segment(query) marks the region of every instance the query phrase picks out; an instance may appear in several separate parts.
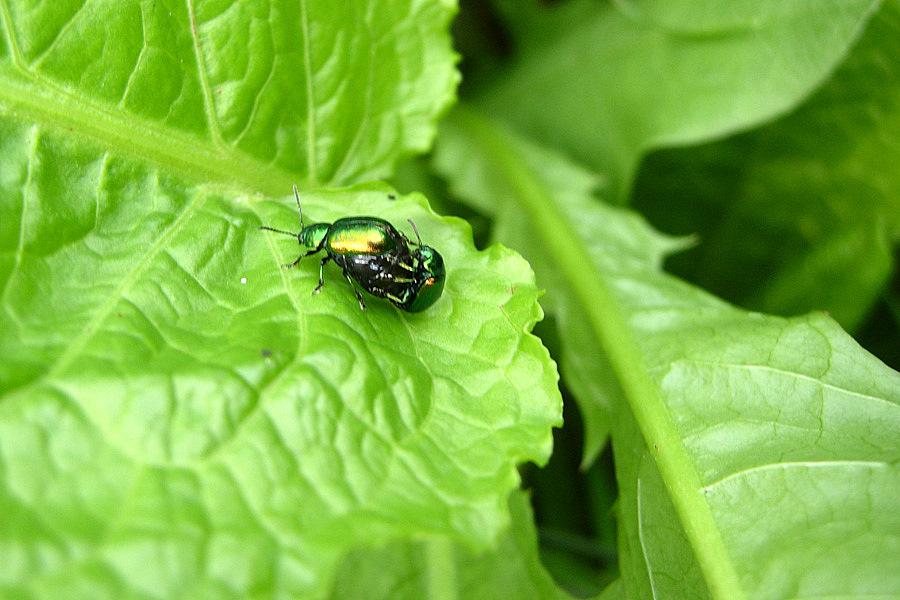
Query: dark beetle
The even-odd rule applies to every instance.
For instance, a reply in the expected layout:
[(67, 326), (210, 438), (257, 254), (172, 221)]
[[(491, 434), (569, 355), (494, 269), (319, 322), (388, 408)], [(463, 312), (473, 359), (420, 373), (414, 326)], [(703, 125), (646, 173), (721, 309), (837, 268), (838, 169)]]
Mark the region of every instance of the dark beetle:
[(388, 222), (376, 217), (346, 217), (331, 223), (319, 223), (304, 227), (298, 189), (294, 186), (302, 230), (297, 233), (262, 226), (258, 228), (297, 237), (299, 244), (308, 250), (291, 263), (282, 265), (287, 268), (295, 267), (305, 257), (325, 250), (326, 255), (320, 262), (319, 282), (312, 294), (318, 293), (324, 285), (324, 265), (331, 260), (339, 265), (357, 296), (361, 308), (366, 311), (366, 305), (354, 282), (371, 294), (388, 300), (401, 309), (410, 312), (419, 312), (429, 307), (441, 296), (446, 277), (442, 256), (433, 248), (422, 244), (415, 224), (410, 220), (418, 241), (414, 243)]

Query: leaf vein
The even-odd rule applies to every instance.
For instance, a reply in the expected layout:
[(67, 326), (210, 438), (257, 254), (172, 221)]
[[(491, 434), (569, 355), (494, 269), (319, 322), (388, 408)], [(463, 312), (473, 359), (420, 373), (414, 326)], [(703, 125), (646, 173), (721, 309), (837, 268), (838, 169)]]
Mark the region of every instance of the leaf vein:
[(311, 182), (318, 182), (316, 147), (315, 141), (316, 137), (316, 129), (313, 74), (310, 51), (310, 36), (308, 14), (308, 8), (306, 0), (301, 0), (300, 4), (301, 12), (301, 25), (303, 33), (304, 68), (306, 72), (307, 114), (307, 159)]
[(120, 109), (124, 106), (135, 79), (138, 73), (145, 56), (148, 46), (147, 23), (144, 12), (144, 5), (141, 6), (142, 46), (129, 77), (122, 94), (122, 97), (118, 105)]
[(107, 300), (99, 307), (94, 316), (85, 326), (79, 334), (75, 336), (54, 364), (42, 378), (55, 378), (69, 365), (88, 342), (104, 319), (110, 314), (117, 302), (123, 298), (125, 292), (128, 288), (149, 265), (152, 260), (157, 254), (169, 241), (194, 212), (205, 196), (198, 193), (181, 214), (157, 239), (131, 271), (126, 275)]
[[(350, 158), (354, 156), (358, 145), (368, 124), (370, 117), (372, 101), (372, 92), (374, 76), (376, 50), (378, 43), (373, 46), (369, 53), (369, 68), (367, 73), (365, 101), (365, 108), (357, 130), (351, 143), (342, 161), (330, 181), (331, 185), (344, 183), (343, 172), (347, 165)], [(372, 33), (371, 24), (371, 5), (370, 3), (367, 15), (366, 22), (367, 29), (370, 40), (374, 37)]]
[(88, 3), (86, 0), (81, 5), (71, 17), (59, 30), (56, 36), (48, 46), (36, 59), (32, 61), (30, 70), (36, 70), (52, 52), (65, 35), (73, 26), (81, 12), (87, 7)]
[(893, 408), (900, 408), (898, 404), (888, 399), (840, 387), (823, 381), (811, 376), (766, 365), (753, 365), (689, 359), (678, 359), (660, 364), (648, 369), (649, 372), (666, 370), (678, 364), (692, 364), (711, 367), (721, 367), (727, 369), (746, 370), (751, 371), (755, 370), (764, 371), (791, 377), (815, 384), (834, 392), (889, 405)]
[(704, 486), (701, 491), (705, 493), (710, 492), (716, 487), (723, 485), (730, 480), (745, 476), (757, 472), (778, 469), (785, 470), (795, 468), (830, 468), (845, 467), (874, 468), (890, 468), (894, 465), (886, 461), (856, 460), (837, 460), (833, 461), (803, 461), (772, 463), (750, 467), (727, 475)]
[(656, 583), (654, 576), (654, 572), (651, 566), (645, 542), (645, 536), (643, 528), (644, 521), (642, 510), (642, 479), (638, 475), (636, 483), (636, 509), (637, 513), (636, 518), (638, 526), (638, 538), (640, 542), (641, 553), (645, 564), (650, 585), (651, 592), (653, 598), (657, 598)]
[(203, 96), (207, 119), (213, 143), (219, 148), (223, 149), (227, 147), (222, 136), (216, 115), (215, 104), (213, 98), (213, 94), (207, 76), (206, 68), (201, 49), (199, 34), (197, 28), (196, 16), (194, 10), (194, 0), (186, 0), (191, 34), (197, 66), (199, 81)]
[[(22, 206), (19, 230), (19, 237), (15, 254), (14, 265), (10, 272), (9, 276), (4, 284), (3, 292), (0, 296), (0, 304), (6, 305), (11, 284), (21, 264), (24, 251), (25, 227), (28, 206), (27, 193), (31, 186), (33, 171), (32, 164), (32, 160), (29, 160), (29, 167), (27, 176), (22, 195)], [(31, 131), (32, 137), (29, 149), (29, 154), (32, 158), (36, 154), (38, 141), (40, 138), (38, 126), (34, 126)]]
[(248, 117), (245, 125), (239, 134), (235, 138), (233, 144), (235, 147), (239, 145), (246, 134), (250, 131), (260, 107), (260, 101), (265, 95), (266, 89), (272, 84), (277, 69), (276, 68), (278, 61), (278, 56), (276, 56), (272, 63), (266, 80), (260, 88), (254, 99), (254, 105)]
[(14, 33), (11, 16), (7, 0), (0, 0), (0, 16), (6, 36), (7, 44), (9, 48), (13, 62), (16, 68), (23, 72), (28, 72), (23, 60), (20, 47)]

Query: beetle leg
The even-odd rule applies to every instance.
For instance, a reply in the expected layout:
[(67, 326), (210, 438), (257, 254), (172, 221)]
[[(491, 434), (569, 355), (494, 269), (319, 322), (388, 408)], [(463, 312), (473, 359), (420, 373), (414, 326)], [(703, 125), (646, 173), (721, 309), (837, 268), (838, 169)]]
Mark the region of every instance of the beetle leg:
[(291, 268), (299, 264), (302, 259), (318, 252), (322, 249), (320, 244), (320, 247), (310, 250), (305, 253), (300, 255), (294, 262), (287, 264), (281, 265), (285, 268)]
[(398, 257), (395, 256), (392, 261), (391, 266), (399, 266), (411, 272), (415, 272), (415, 269), (410, 265), (404, 262)]
[(322, 288), (324, 284), (324, 267), (327, 262), (332, 259), (330, 255), (326, 255), (320, 262), (320, 267), (319, 280), (318, 285), (313, 292), (313, 295), (317, 294)]
[(343, 273), (356, 295), (360, 305), (360, 307), (363, 311), (367, 311), (367, 307), (361, 294), (354, 283), (352, 277), (344, 269)]
[(397, 305), (399, 305), (403, 303), (403, 299), (400, 298), (392, 294), (388, 294), (387, 293), (386, 298), (392, 302)]

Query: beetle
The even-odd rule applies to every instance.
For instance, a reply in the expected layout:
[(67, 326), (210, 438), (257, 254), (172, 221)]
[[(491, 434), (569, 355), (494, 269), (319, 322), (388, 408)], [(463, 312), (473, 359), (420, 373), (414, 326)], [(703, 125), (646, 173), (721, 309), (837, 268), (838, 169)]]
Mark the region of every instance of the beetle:
[(320, 223), (304, 226), (298, 190), (294, 187), (301, 227), (299, 234), (261, 225), (259, 229), (297, 237), (299, 245), (306, 249), (294, 262), (282, 265), (286, 269), (298, 265), (302, 259), (324, 250), (326, 254), (320, 261), (318, 285), (312, 293), (317, 294), (324, 286), (324, 266), (333, 260), (341, 269), (356, 295), (362, 310), (368, 310), (357, 285), (374, 296), (386, 299), (402, 310), (409, 312), (421, 312), (436, 302), (442, 294), (446, 276), (443, 258), (437, 250), (430, 246), (423, 245), (415, 224), (408, 220), (416, 234), (417, 242), (413, 242), (386, 220), (376, 217), (363, 216), (338, 219), (333, 223)]

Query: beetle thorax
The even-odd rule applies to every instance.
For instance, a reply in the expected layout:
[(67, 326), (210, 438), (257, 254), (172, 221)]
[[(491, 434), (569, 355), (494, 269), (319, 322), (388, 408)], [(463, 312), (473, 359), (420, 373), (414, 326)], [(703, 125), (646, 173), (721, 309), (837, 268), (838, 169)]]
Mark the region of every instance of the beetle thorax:
[(327, 234), (330, 227), (330, 223), (317, 223), (303, 228), (298, 237), (300, 244), (310, 249), (319, 248), (323, 242)]

